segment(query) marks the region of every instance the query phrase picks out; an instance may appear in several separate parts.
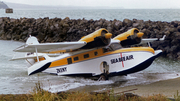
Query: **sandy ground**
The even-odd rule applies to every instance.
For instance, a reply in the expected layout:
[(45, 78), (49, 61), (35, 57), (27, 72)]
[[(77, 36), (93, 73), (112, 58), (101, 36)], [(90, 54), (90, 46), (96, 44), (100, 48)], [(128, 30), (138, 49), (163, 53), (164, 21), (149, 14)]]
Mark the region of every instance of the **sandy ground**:
[[(179, 97), (180, 95), (180, 78), (176, 78), (176, 79), (165, 80), (156, 82), (151, 84), (137, 85), (130, 86), (121, 88), (114, 88), (114, 93), (118, 93), (120, 92), (127, 91), (129, 92), (125, 92), (127, 93), (132, 93), (136, 94), (140, 96), (144, 96), (145, 97), (158, 94), (161, 94), (170, 98), (174, 98), (174, 95), (177, 95), (177, 91), (179, 91)], [(127, 90), (132, 90), (134, 91), (129, 91)], [(138, 89), (137, 90), (133, 90), (134, 89)]]

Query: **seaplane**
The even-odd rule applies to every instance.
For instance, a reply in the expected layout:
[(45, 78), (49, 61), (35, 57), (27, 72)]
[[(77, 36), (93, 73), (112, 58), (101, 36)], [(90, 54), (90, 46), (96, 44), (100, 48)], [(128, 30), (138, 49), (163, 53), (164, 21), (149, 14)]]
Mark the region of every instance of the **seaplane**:
[(63, 76), (70, 76), (93, 77), (97, 77), (103, 80), (108, 80), (109, 77), (116, 76), (120, 76), (129, 74), (141, 71), (145, 69), (150, 66), (155, 59), (162, 53), (162, 50), (155, 50), (149, 46), (150, 44), (146, 46), (138, 46), (138, 44), (148, 43), (154, 41), (160, 41), (165, 39), (165, 35), (163, 38), (152, 38), (144, 39), (141, 37), (145, 34), (141, 32), (136, 28), (133, 28), (111, 39), (112, 34), (107, 31), (104, 27), (98, 30), (81, 38), (79, 41), (71, 42), (44, 43), (39, 43), (37, 38), (33, 36), (29, 36), (29, 37), (24, 45), (17, 48), (12, 51), (17, 52), (25, 52), (25, 57), (13, 57), (11, 60), (25, 59), (29, 65), (28, 70), (28, 75), (32, 75), (40, 72), (58, 75)]

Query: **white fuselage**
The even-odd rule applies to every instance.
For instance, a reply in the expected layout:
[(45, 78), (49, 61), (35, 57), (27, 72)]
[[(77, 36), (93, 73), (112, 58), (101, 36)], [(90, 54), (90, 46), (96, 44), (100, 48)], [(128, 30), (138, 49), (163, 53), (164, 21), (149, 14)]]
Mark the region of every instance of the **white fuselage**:
[[(101, 73), (106, 73), (110, 75), (119, 75), (123, 74), (124, 75), (139, 71), (144, 69), (148, 67), (149, 66), (148, 63), (152, 63), (156, 56), (157, 55), (163, 51), (160, 50), (156, 51), (153, 53), (152, 49), (148, 50), (143, 48), (137, 49), (139, 48), (129, 48), (128, 50), (122, 51), (122, 49), (117, 50), (103, 53), (101, 50), (99, 50), (97, 51), (99, 55), (95, 56), (91, 54), (94, 53), (94, 50), (85, 51), (70, 53), (66, 53), (57, 57), (46, 58), (46, 60), (43, 60), (39, 62), (36, 62), (35, 64), (28, 68), (28, 72), (34, 71), (34, 70), (43, 66), (47, 63), (51, 63), (51, 64), (48, 68), (43, 71), (44, 72), (52, 74), (63, 75), (85, 75), (89, 74), (91, 76), (97, 76), (103, 74)], [(88, 53), (90, 54), (88, 58), (86, 59), (82, 59), (82, 56), (80, 56), (86, 54)], [(73, 63), (59, 63), (62, 62), (66, 62), (69, 60), (65, 61), (65, 60), (69, 58), (73, 59), (70, 61)], [(75, 62), (74, 57), (78, 57), (80, 59), (76, 62)], [(124, 74), (123, 72), (124, 70)]]

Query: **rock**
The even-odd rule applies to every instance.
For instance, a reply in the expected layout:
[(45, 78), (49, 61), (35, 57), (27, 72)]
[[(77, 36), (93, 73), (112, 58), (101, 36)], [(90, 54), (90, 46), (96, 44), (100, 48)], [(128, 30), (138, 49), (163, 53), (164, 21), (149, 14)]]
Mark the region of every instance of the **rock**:
[(132, 25), (132, 21), (128, 19), (124, 19), (123, 22), (123, 26), (131, 26)]
[(7, 34), (6, 38), (7, 40), (11, 40), (11, 34), (9, 34), (11, 33)]
[(176, 52), (178, 47), (175, 45), (171, 47), (170, 52)]
[(180, 59), (179, 51), (180, 47), (180, 21), (165, 22), (157, 21), (146, 21), (134, 19), (133, 20), (125, 19), (121, 21), (115, 19), (110, 21), (104, 19), (96, 20), (90, 19), (92, 20), (80, 19), (71, 19), (68, 17), (64, 18), (66, 19), (56, 18), (51, 19), (49, 18), (40, 18), (36, 19), (32, 18), (25, 18), (15, 19), (7, 17), (1, 17), (0, 20), (0, 39), (26, 41), (26, 40), (30, 34), (37, 37), (38, 38), (40, 42), (49, 42), (70, 41), (78, 41), (81, 37), (91, 33), (101, 28), (106, 28), (109, 32), (113, 34), (113, 38), (114, 37), (126, 31), (131, 28), (138, 28), (141, 32), (145, 33), (144, 34), (143, 38), (153, 38), (157, 37), (160, 38), (164, 35), (166, 35), (165, 41), (158, 41), (152, 42), (152, 47), (155, 49), (159, 49), (163, 50), (163, 55), (161, 56), (167, 57), (173, 59), (177, 58)]
[(112, 27), (108, 26), (107, 29), (110, 33), (114, 33), (112, 31)]
[(120, 21), (114, 21), (113, 23), (115, 30), (119, 30), (120, 28), (121, 26), (122, 28), (123, 23)]
[(3, 33), (4, 35), (4, 31), (2, 30), (0, 30), (0, 37), (1, 37)]
[(170, 53), (168, 55), (167, 53), (167, 57), (170, 59), (173, 59), (173, 55)]
[(172, 21), (171, 24), (172, 25), (175, 27), (179, 26), (178, 25), (178, 22), (176, 21)]
[(133, 23), (133, 27), (136, 28), (141, 24), (137, 22), (138, 23)]
[(174, 38), (180, 42), (180, 32), (176, 32), (175, 35), (176, 38)]
[(171, 28), (170, 27), (169, 32), (172, 33), (176, 32), (176, 29), (175, 28)]
[(180, 24), (177, 28), (177, 29), (180, 33)]
[(126, 27), (123, 27), (119, 30), (121, 33), (125, 32)]
[(65, 24), (64, 22), (63, 27), (69, 27), (69, 26), (66, 22)]

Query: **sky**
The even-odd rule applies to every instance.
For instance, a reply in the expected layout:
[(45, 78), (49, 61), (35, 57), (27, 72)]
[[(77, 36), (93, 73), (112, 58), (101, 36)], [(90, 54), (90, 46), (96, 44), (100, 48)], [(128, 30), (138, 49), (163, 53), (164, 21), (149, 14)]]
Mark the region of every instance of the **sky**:
[(180, 8), (180, 0), (0, 0), (0, 1), (7, 2), (17, 3), (33, 5), (40, 5), (57, 6), (61, 5), (64, 6), (82, 6), (99, 7), (103, 6), (110, 7), (120, 8), (122, 7), (128, 9), (160, 9), (165, 8), (169, 9), (174, 8)]

